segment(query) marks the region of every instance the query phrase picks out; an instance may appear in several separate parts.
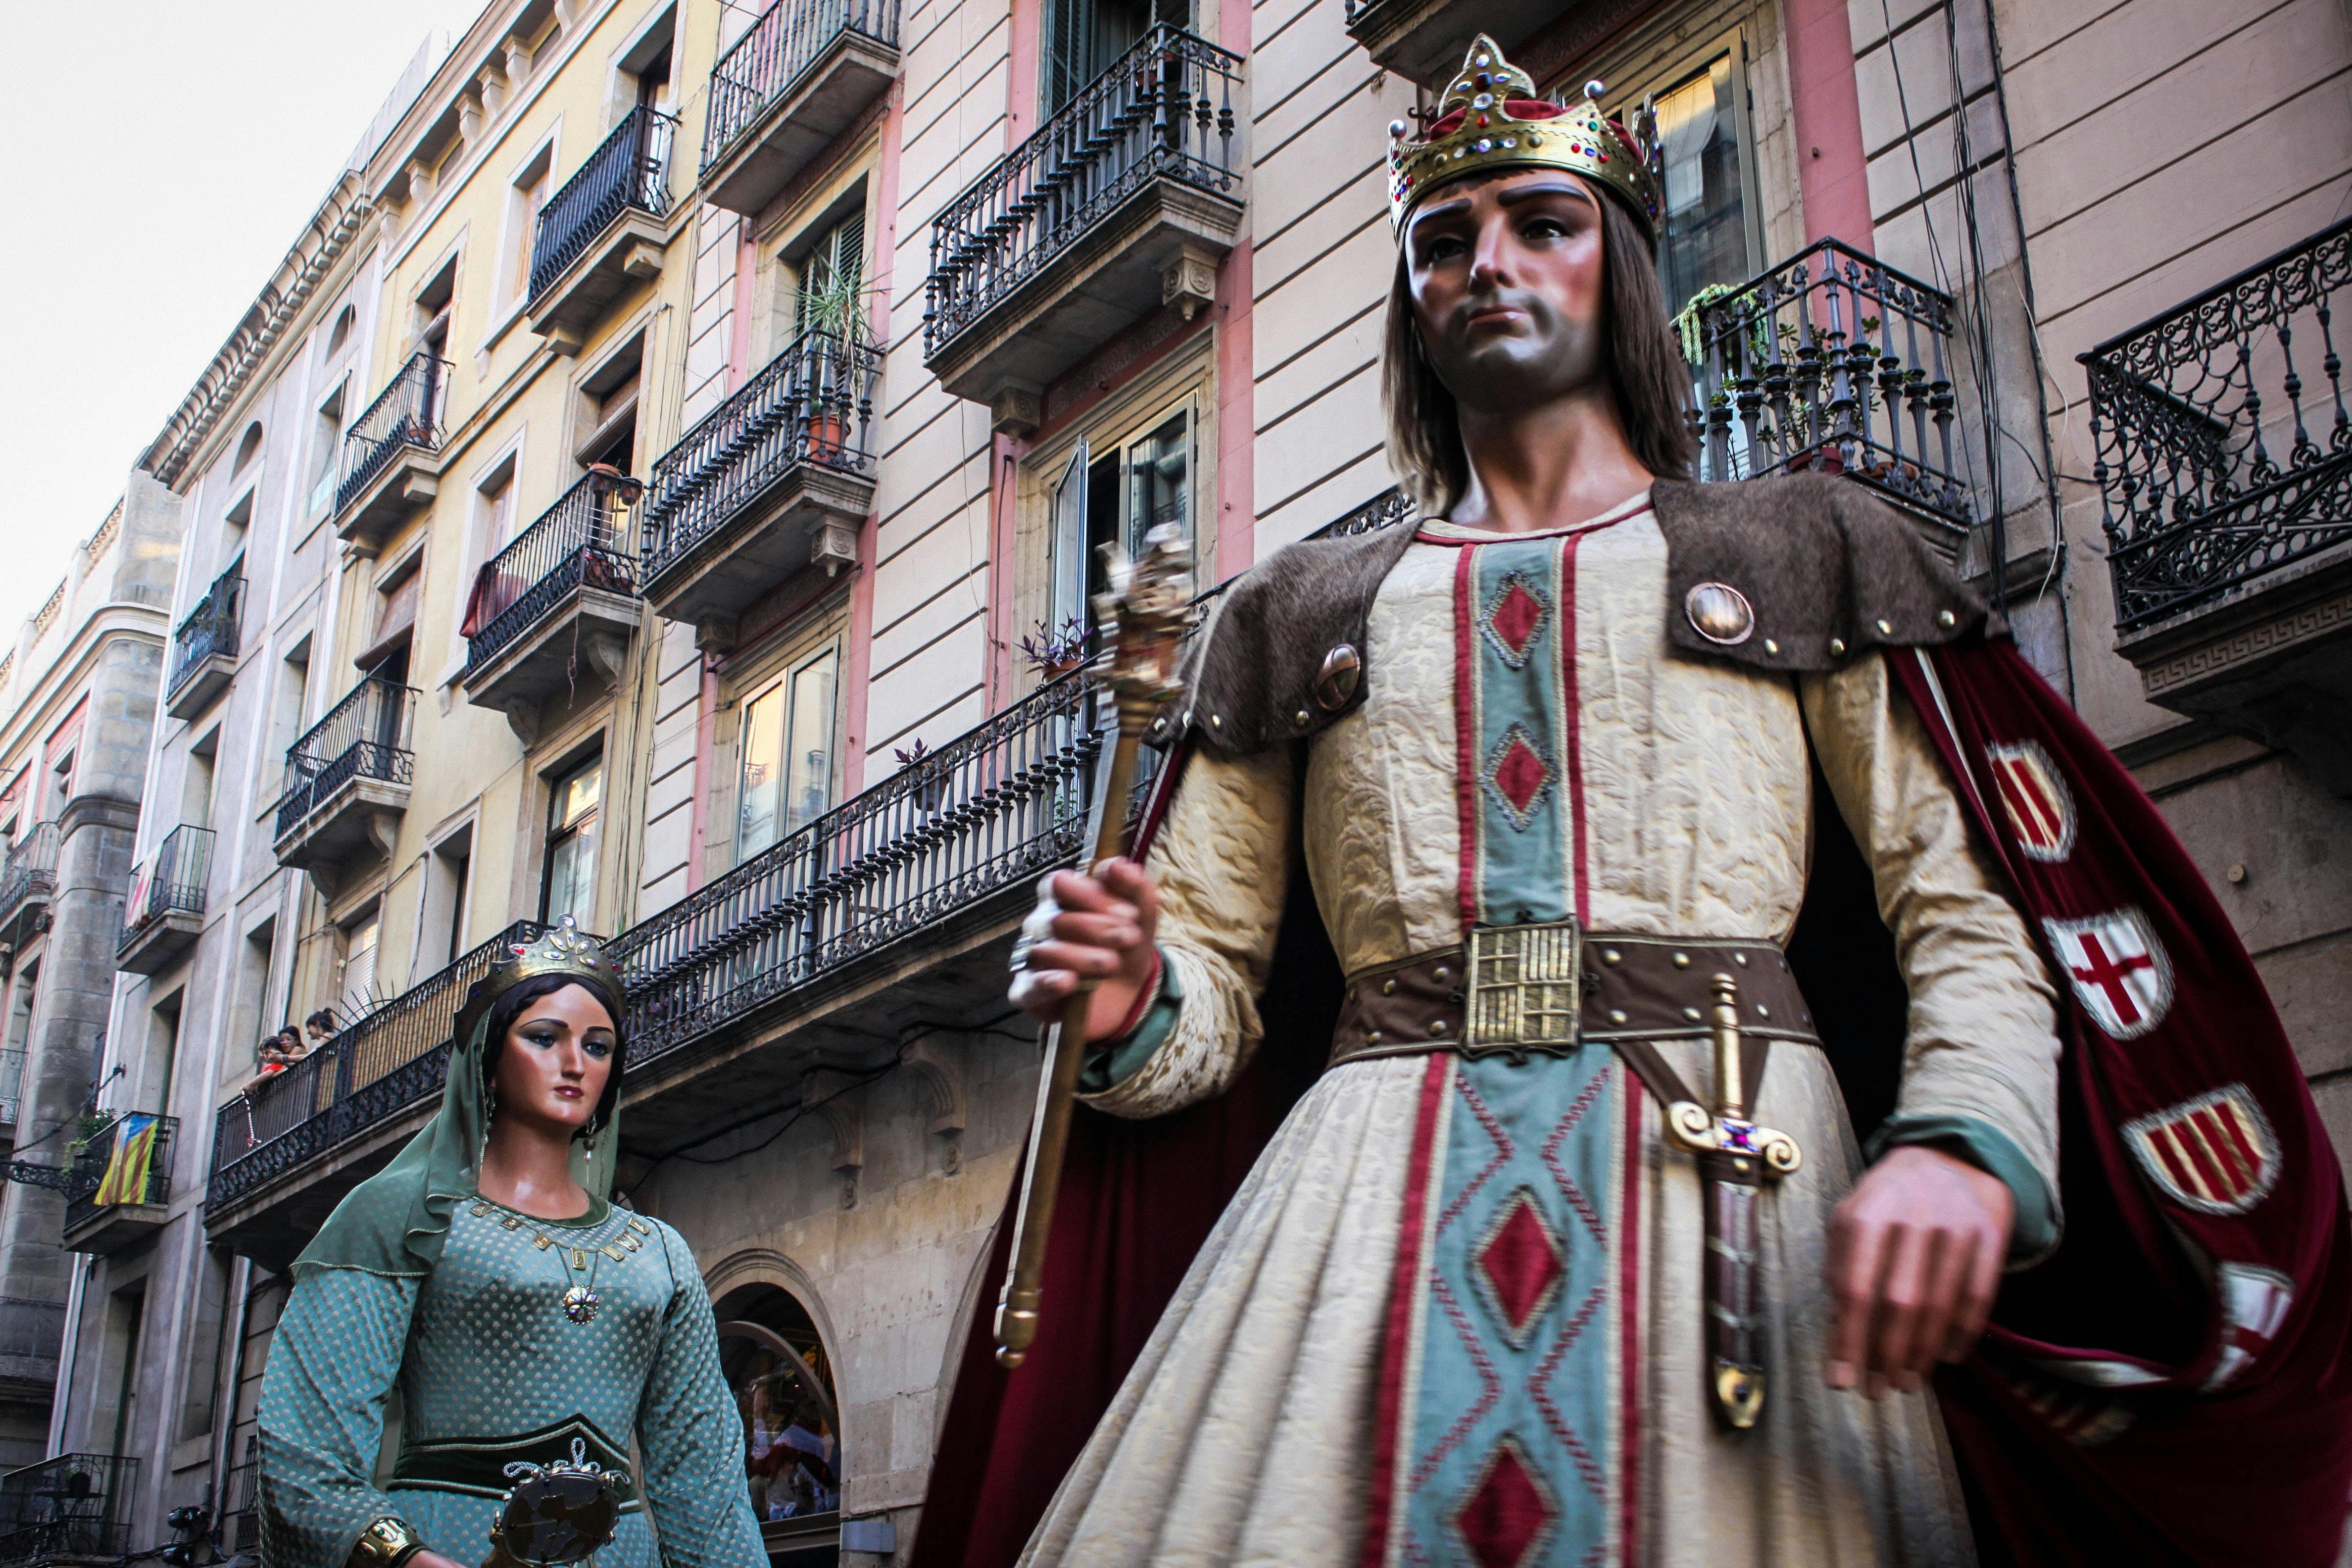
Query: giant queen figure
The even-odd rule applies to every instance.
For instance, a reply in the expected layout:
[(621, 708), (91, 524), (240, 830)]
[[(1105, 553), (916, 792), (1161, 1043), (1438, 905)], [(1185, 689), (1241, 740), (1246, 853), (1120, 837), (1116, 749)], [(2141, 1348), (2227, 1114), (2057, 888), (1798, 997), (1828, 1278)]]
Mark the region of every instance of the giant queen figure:
[(1682, 369), (1653, 268), (1659, 194), (1646, 142), (1585, 98), (1556, 103), (1481, 38), (1432, 117), (1391, 127), (1390, 183), (1399, 255), (1386, 333), (1391, 454), (1421, 503), (1417, 521), (1285, 549), (1230, 586), (1196, 637), (1183, 695), (1155, 725), (1171, 754), (1138, 857), (1051, 877), (1015, 954), (1014, 999), (1045, 1020), (1089, 986), (1084, 1105), (1051, 1237), (1037, 1350), (1007, 1373), (974, 1333), (944, 1426), (917, 1563), (1372, 1565), (2332, 1563), (2352, 1484), (2346, 1216), (2336, 1163), (2261, 983), (2203, 881), (2130, 777), (2019, 657), (1977, 593), (1902, 515), (1853, 479), (1811, 472), (1697, 485)]

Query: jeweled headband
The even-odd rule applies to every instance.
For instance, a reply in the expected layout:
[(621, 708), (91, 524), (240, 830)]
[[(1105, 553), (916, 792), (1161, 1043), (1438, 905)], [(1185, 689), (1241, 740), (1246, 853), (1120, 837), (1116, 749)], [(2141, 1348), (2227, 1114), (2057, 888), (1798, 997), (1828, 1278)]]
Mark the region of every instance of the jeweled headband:
[(1390, 182), (1392, 224), (1401, 238), (1412, 210), (1432, 191), (1465, 176), (1510, 169), (1557, 168), (1578, 174), (1613, 192), (1639, 219), (1654, 245), (1662, 205), (1654, 118), (1644, 110), (1633, 132), (1604, 114), (1598, 100), (1602, 84), (1588, 82), (1584, 98), (1565, 106), (1539, 97), (1531, 77), (1507, 60), (1492, 38), (1481, 34), (1471, 46), (1461, 71), (1417, 137), (1404, 119), (1391, 123)]

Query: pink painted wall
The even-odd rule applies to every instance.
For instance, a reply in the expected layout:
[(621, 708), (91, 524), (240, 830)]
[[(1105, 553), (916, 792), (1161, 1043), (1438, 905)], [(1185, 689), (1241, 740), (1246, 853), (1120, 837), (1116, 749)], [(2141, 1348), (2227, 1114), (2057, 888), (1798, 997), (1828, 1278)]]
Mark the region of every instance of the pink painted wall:
[(1874, 233), (1853, 44), (1845, 0), (1787, 0), (1788, 48), (1803, 217), (1808, 242), (1832, 236), (1864, 251), (1871, 249)]

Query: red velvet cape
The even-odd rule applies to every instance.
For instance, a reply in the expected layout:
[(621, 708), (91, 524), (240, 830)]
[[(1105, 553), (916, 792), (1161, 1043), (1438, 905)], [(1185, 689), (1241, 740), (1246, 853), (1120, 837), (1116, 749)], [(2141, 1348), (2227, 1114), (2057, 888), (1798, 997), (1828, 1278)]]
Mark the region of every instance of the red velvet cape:
[[(1927, 728), (2056, 973), (2095, 964), (2049, 930), (2135, 910), (2169, 985), (2166, 1005), (2150, 1026), (2114, 1038), (2069, 984), (2061, 986), (2063, 1243), (2049, 1259), (2007, 1279), (1980, 1353), (1937, 1380), (1986, 1560), (2036, 1567), (2110, 1563), (2332, 1564), (2352, 1493), (2352, 1255), (2337, 1163), (2260, 977), (2203, 879), (2131, 775), (2006, 641), (1885, 655)], [(1005, 1568), (1014, 1561), (1229, 1196), (1318, 1068), (1338, 1000), (1339, 975), (1301, 876), (1296, 876), (1265, 1004), (1267, 1047), (1227, 1096), (1153, 1123), (1079, 1113), (1048, 1250), (1039, 1345), (1015, 1374), (994, 1365), (990, 1323), (1013, 1228), (1002, 1222), (943, 1428), (914, 1552), (912, 1568)], [(1820, 811), (1806, 904), (1789, 948), (1860, 1130), (1891, 1109), (1901, 1059), (1905, 996), (1864, 863), (1832, 811)], [(2266, 1182), (2223, 1192), (2229, 1170), (2183, 1201), (2151, 1175), (2142, 1127), (2229, 1090), (2252, 1105), (2270, 1140)], [(2221, 1266), (2276, 1282), (2259, 1331), (2229, 1317)], [(2009, 759), (2032, 747), (2042, 765), (2021, 774)], [(2095, 1377), (2136, 1379), (2124, 1390), (2088, 1384)], [(2207, 1394), (2226, 1352), (2234, 1374)]]

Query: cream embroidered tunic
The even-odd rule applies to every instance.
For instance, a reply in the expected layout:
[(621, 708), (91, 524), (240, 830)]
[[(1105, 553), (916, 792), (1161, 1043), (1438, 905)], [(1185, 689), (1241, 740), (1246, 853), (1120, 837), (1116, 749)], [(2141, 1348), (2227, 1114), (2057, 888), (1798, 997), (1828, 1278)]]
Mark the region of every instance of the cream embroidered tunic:
[[(1581, 823), (1568, 863), (1596, 931), (1786, 940), (1807, 885), (1812, 756), (1870, 865), (1911, 996), (1898, 1117), (1969, 1117), (2003, 1134), (2054, 1194), (2057, 1046), (2052, 984), (1881, 658), (1797, 680), (1675, 652), (1665, 636), (1666, 546), (1643, 496), (1601, 520), (1572, 547), (1573, 770)], [(1381, 1346), (1428, 1058), (1353, 1061), (1326, 1074), (1294, 1110), (1225, 1214), (1029, 1545), (1028, 1563), (1313, 1565), (1358, 1562), (1372, 1498)], [(1668, 1563), (1968, 1563), (1973, 1557), (1937, 1415), (1926, 1394), (1869, 1401), (1823, 1386), (1825, 1228), (1860, 1162), (1832, 1073), (1818, 1050), (1775, 1051), (1756, 1113), (1799, 1138), (1808, 1163), (1766, 1201), (1773, 1405), (1757, 1432), (1719, 1432), (1702, 1396), (1699, 1184), (1690, 1160), (1659, 1144), (1654, 1103), (1626, 1124), (1625, 1226), (1610, 1232), (1630, 1295), (1609, 1352), (1635, 1365), (1585, 1477), (1600, 1561)], [(1314, 741), (1303, 781), (1304, 861), (1342, 968), (1350, 973), (1463, 942), (1456, 714), (1456, 541), (1500, 537), (1435, 522), (1383, 582), (1370, 616), (1367, 700)], [(1204, 750), (1193, 758), (1150, 859), (1164, 893), (1160, 948), (1183, 1001), (1160, 1048), (1091, 1103), (1122, 1116), (1162, 1115), (1222, 1090), (1251, 1056), (1289, 862), (1294, 762), (1282, 749), (1234, 760)], [(1443, 1542), (1412, 1546), (1387, 1531), (1390, 1561), (1448, 1561)], [(1666, 1052), (1689, 1082), (1706, 1081), (1697, 1048)], [(1529, 1561), (1553, 1562), (1570, 1536), (1555, 1529)]]

